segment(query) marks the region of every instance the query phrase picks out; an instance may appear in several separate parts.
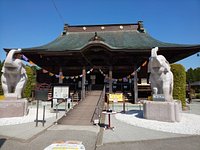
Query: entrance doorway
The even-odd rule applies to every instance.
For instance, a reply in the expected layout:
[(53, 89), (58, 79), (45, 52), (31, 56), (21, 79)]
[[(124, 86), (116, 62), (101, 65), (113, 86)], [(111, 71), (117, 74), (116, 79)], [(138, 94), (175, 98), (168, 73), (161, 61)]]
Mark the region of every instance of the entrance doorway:
[(88, 88), (89, 86), (91, 90), (102, 90), (104, 85), (104, 78), (105, 78), (103, 74), (97, 69), (95, 69), (91, 72), (93, 73), (88, 74), (86, 77), (86, 87), (88, 83)]

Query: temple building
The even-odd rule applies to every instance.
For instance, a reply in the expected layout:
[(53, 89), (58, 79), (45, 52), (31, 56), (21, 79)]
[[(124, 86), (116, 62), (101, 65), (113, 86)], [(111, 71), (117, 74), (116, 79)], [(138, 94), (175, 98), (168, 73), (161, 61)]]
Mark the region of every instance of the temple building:
[[(22, 52), (28, 59), (42, 68), (38, 73), (38, 82), (70, 84), (72, 89), (80, 89), (84, 95), (86, 90), (101, 89), (103, 85), (107, 85), (108, 92), (128, 92), (132, 93), (133, 99), (133, 103), (137, 101), (138, 97), (143, 97), (144, 92), (146, 97), (151, 93), (149, 86), (147, 69), (147, 65), (149, 58), (151, 55), (151, 49), (155, 47), (159, 47), (158, 54), (165, 56), (169, 63), (173, 63), (196, 53), (200, 51), (200, 45), (193, 45), (181, 44), (167, 43), (157, 40), (147, 33), (141, 20), (134, 24), (115, 24), (93, 25), (83, 25), (73, 26), (66, 24), (64, 25), (64, 29), (59, 37), (58, 37), (53, 41), (47, 44), (40, 46), (28, 48), (22, 48)], [(8, 52), (12, 48), (4, 48), (4, 50)]]

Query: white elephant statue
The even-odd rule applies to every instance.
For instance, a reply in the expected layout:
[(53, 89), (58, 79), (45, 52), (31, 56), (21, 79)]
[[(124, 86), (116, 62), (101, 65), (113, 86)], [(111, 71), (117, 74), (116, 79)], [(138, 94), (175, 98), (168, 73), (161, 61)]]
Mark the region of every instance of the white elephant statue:
[(20, 52), (22, 51), (13, 49), (11, 50), (10, 50), (6, 58), (3, 66), (2, 71), (1, 81), (4, 94), (5, 97), (9, 97), (11, 95), (16, 95), (14, 96), (18, 99), (22, 98), (22, 96), (23, 90), (27, 81), (27, 76), (25, 68), (25, 65), (23, 64), (21, 58), (20, 60), (21, 55)]
[(173, 74), (170, 69), (170, 65), (169, 63), (163, 55), (157, 55), (158, 47), (156, 47), (151, 50), (151, 56), (148, 65), (148, 71), (150, 74), (150, 78), (149, 78), (151, 86), (151, 88), (153, 92), (153, 94), (163, 94), (165, 99), (165, 101), (172, 101), (173, 99), (173, 95), (172, 97), (173, 91)]

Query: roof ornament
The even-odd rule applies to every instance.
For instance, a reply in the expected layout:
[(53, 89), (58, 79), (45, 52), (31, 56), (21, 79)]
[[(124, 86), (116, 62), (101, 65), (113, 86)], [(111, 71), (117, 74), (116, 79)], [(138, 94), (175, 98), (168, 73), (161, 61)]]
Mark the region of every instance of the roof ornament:
[(64, 24), (64, 28), (63, 29), (64, 31), (62, 33), (62, 37), (64, 34), (65, 36), (68, 30), (68, 24)]
[(103, 38), (97, 35), (97, 32), (95, 32), (95, 35), (88, 41), (105, 41)]
[(137, 30), (141, 32), (145, 32), (143, 25), (143, 21), (138, 21), (138, 26)]

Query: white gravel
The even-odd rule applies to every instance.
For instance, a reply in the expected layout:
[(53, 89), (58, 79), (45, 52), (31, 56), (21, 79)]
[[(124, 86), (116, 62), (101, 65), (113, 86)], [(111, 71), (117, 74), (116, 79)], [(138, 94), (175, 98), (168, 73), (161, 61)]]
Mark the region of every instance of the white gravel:
[[(0, 118), (0, 126), (11, 125), (21, 124), (23, 123), (34, 122), (34, 121), (36, 118), (36, 108), (29, 108), (29, 112), (28, 115), (21, 117), (16, 117), (4, 118)], [(56, 113), (50, 113), (50, 111), (51, 110), (47, 109), (45, 111), (45, 119), (52, 117), (55, 117), (56, 119)], [(38, 118), (40, 120), (42, 120), (43, 114), (43, 109), (39, 109)]]
[(147, 128), (149, 129), (161, 131), (174, 133), (181, 134), (187, 134), (196, 135), (200, 135), (200, 115), (190, 114), (185, 113), (181, 113), (181, 121), (179, 122), (165, 122), (153, 120), (148, 120), (143, 118), (143, 112), (138, 110), (132, 110), (134, 111), (129, 111), (129, 112), (125, 114), (119, 113), (115, 115), (116, 119), (117, 119), (128, 124), (139, 127)]

